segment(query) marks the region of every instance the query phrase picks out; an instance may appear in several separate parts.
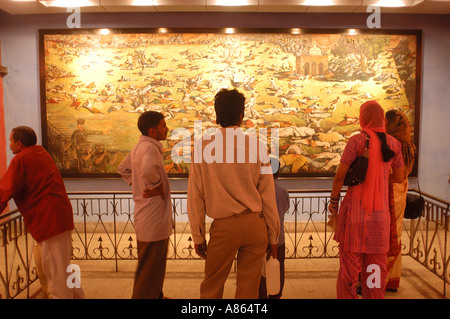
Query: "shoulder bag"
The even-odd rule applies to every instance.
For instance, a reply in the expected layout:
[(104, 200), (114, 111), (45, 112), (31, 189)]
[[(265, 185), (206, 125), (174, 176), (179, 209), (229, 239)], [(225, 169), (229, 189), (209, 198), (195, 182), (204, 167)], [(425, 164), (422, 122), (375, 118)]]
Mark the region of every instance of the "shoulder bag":
[(420, 190), (419, 182), (417, 181), (418, 186), (419, 190), (419, 195), (410, 193), (407, 194), (406, 205), (404, 214), (404, 218), (407, 219), (415, 219), (421, 216), (422, 216), (424, 210), (425, 204), (425, 202)]
[(363, 131), (366, 137), (365, 144), (365, 148), (363, 153), (361, 156), (357, 156), (353, 163), (351, 165), (346, 175), (344, 182), (344, 186), (354, 186), (363, 183), (365, 179), (368, 166), (369, 154), (369, 147), (370, 137), (367, 133)]

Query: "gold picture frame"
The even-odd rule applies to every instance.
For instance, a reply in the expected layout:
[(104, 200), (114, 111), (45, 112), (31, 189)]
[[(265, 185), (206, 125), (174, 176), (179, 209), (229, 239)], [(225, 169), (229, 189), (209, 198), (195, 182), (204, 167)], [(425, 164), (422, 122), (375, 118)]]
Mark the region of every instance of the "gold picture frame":
[[(189, 170), (189, 154), (197, 128), (203, 130), (215, 126), (213, 101), (214, 95), (220, 88), (236, 88), (245, 95), (247, 105), (243, 125), (243, 130), (263, 132), (269, 141), (269, 152), (276, 151), (281, 163), (281, 177), (316, 177), (333, 176), (348, 138), (360, 130), (358, 118), (360, 105), (367, 100), (378, 100), (383, 109), (399, 108), (407, 114), (412, 126), (415, 143), (418, 147), (420, 106), (421, 30), (284, 29), (85, 29), (39, 30), (41, 101), (43, 144), (54, 159), (63, 177), (119, 177), (116, 167), (136, 143), (140, 134), (136, 126), (138, 115), (145, 110), (163, 111), (170, 130), (166, 141), (162, 141), (164, 148), (163, 155), (169, 177), (187, 177)], [(417, 162), (412, 177), (417, 172)]]

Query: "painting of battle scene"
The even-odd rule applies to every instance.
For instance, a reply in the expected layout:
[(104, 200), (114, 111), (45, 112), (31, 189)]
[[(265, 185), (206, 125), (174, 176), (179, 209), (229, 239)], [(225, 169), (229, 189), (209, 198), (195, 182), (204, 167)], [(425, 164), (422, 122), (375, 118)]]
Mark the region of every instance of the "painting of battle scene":
[[(270, 141), (272, 132), (277, 132), (277, 144), (267, 142), (269, 152), (277, 152), (280, 159), (282, 176), (333, 176), (348, 138), (360, 131), (358, 116), (360, 105), (367, 100), (377, 100), (386, 111), (396, 107), (407, 114), (417, 138), (417, 118), (419, 110), (416, 94), (418, 87), (419, 34), (408, 32), (382, 34), (359, 31), (355, 36), (340, 32), (303, 32), (299, 34), (262, 32), (243, 32), (228, 34), (219, 32), (197, 33), (191, 31), (162, 33), (152, 30), (125, 31), (102, 34), (96, 31), (74, 32), (40, 32), (41, 58), (41, 92), (43, 119), (43, 143), (54, 159), (64, 177), (116, 176), (119, 163), (137, 142), (140, 134), (136, 124), (140, 113), (150, 110), (164, 112), (169, 129), (168, 138), (162, 142), (166, 169), (170, 177), (187, 176), (189, 169), (189, 161), (173, 160), (173, 154), (188, 157), (189, 146), (193, 146), (194, 130), (200, 128), (203, 132), (210, 127), (216, 127), (213, 101), (215, 93), (222, 88), (236, 88), (246, 96), (246, 108), (242, 128), (248, 131), (266, 129)], [(188, 136), (172, 133), (180, 128), (185, 128)]]

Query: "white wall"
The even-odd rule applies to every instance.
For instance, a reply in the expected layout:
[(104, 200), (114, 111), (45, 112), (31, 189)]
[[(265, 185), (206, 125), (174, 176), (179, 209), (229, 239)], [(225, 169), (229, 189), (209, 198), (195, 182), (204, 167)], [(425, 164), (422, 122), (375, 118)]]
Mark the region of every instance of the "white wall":
[[(423, 29), (423, 54), (421, 100), (421, 119), (419, 167), (419, 178), (422, 191), (450, 202), (450, 184), (447, 177), (450, 172), (450, 114), (449, 110), (450, 92), (449, 82), (450, 76), (450, 20), (447, 15), (402, 15), (381, 13), (381, 29)], [(8, 67), (9, 72), (4, 78), (4, 93), (6, 136), (8, 137), (12, 128), (19, 125), (27, 125), (33, 127), (39, 135), (41, 131), (38, 50), (38, 29), (67, 28), (66, 21), (69, 14), (36, 16), (32, 15), (20, 16), (13, 16), (0, 12), (0, 41), (2, 52), (2, 64)], [(333, 28), (366, 28), (366, 20), (369, 14), (322, 14), (268, 13), (195, 13), (177, 13), (81, 14), (81, 28), (108, 27), (144, 28), (149, 27), (262, 27)], [(122, 180), (87, 179), (65, 179), (67, 191), (105, 191), (130, 190)], [(332, 178), (302, 178), (281, 180), (282, 184), (290, 189), (331, 189)], [(171, 180), (172, 190), (186, 190), (187, 181), (183, 179)], [(7, 149), (8, 164), (13, 154)], [(415, 187), (415, 179), (412, 179), (411, 187)]]

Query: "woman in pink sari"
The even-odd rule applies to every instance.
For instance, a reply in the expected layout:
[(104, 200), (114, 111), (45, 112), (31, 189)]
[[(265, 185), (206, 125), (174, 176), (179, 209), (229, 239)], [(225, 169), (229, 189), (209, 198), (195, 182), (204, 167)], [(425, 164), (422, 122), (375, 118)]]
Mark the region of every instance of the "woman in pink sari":
[[(363, 132), (350, 138), (343, 153), (340, 165), (334, 178), (329, 209), (333, 217), (338, 213), (336, 225), (335, 240), (339, 242), (340, 254), (340, 268), (337, 283), (337, 295), (338, 299), (358, 298), (356, 290), (358, 281), (361, 281), (361, 287), (363, 298), (384, 298), (387, 270), (387, 253), (389, 249), (390, 216), (389, 209), (389, 178), (393, 181), (402, 181), (404, 177), (403, 162), (400, 143), (394, 138), (385, 134), (385, 122), (384, 109), (375, 101), (368, 101), (360, 107), (360, 124)], [(368, 170), (365, 181), (358, 185), (349, 187), (339, 210), (340, 192), (348, 169), (358, 155), (363, 155), (366, 133), (370, 138)], [(391, 167), (393, 172), (390, 177)]]

